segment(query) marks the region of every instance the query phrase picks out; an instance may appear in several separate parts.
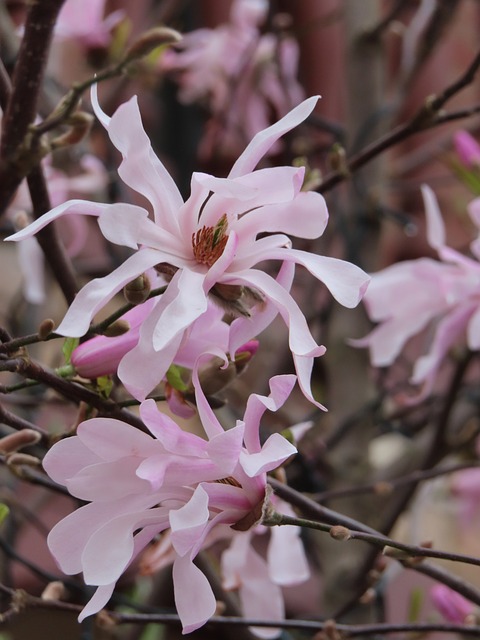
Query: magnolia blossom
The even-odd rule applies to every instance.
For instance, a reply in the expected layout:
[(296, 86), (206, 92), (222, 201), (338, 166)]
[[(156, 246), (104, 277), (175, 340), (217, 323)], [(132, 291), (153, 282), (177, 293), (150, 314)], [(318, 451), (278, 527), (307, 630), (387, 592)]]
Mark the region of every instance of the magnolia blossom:
[[(393, 363), (411, 337), (428, 328), (424, 353), (415, 361), (411, 382), (416, 385), (423, 384), (423, 389), (415, 399), (421, 399), (431, 392), (438, 371), (451, 346), (465, 338), (469, 349), (480, 350), (480, 242), (478, 238), (471, 243), (472, 258), (462, 254), (446, 245), (445, 229), (437, 201), (431, 189), (425, 185), (422, 189), (427, 219), (427, 238), (430, 246), (438, 252), (439, 261), (423, 258), (395, 264), (373, 275), (372, 281), (364, 300), (371, 320), (380, 323), (370, 334), (359, 340), (350, 341), (356, 346), (369, 346), (372, 364), (381, 368)], [(468, 211), (473, 222), (480, 230), (480, 199), (476, 199), (469, 206)]]
[[(293, 249), (287, 233), (310, 239), (320, 237), (327, 223), (328, 215), (323, 197), (316, 193), (301, 191), (305, 168), (277, 167), (253, 170), (267, 151), (280, 137), (303, 121), (313, 111), (317, 97), (306, 100), (274, 125), (256, 135), (235, 163), (227, 178), (218, 178), (202, 173), (193, 173), (190, 197), (184, 202), (172, 178), (154, 154), (141, 122), (136, 97), (123, 104), (110, 119), (101, 110), (94, 95), (96, 113), (123, 157), (119, 173), (124, 182), (144, 196), (152, 205), (154, 220), (150, 219), (147, 209), (126, 203), (104, 204), (74, 200), (57, 207), (9, 239), (20, 240), (31, 236), (51, 221), (63, 216), (80, 213), (97, 217), (102, 234), (110, 241), (133, 249), (134, 253), (119, 267), (105, 277), (92, 280), (78, 294), (57, 330), (58, 334), (75, 337), (85, 334), (94, 315), (125, 285), (152, 267), (170, 279), (167, 289), (142, 325), (138, 344), (123, 359), (121, 377), (128, 388), (147, 388), (149, 372), (144, 362), (155, 353), (167, 363), (172, 361), (193, 322), (207, 311), (209, 297), (239, 317), (231, 324), (228, 351), (233, 359), (238, 348), (268, 325), (278, 311), (289, 328), (289, 346), (293, 355), (301, 389), (311, 401), (310, 378), (314, 358), (326, 351), (313, 340), (303, 314), (289, 293), (295, 265), (301, 264), (326, 285), (341, 304), (351, 308), (358, 303), (370, 279), (361, 269), (345, 261)], [(254, 266), (269, 260), (280, 261), (282, 267), (276, 279)]]
[[(210, 157), (221, 149), (230, 151), (243, 148), (245, 141), (270, 124), (272, 117), (281, 117), (304, 99), (304, 92), (297, 78), (299, 51), (297, 42), (286, 34), (260, 33), (260, 27), (268, 14), (268, 3), (263, 0), (237, 0), (233, 3), (229, 21), (213, 29), (200, 29), (187, 33), (176, 47), (165, 52), (160, 59), (161, 68), (173, 76), (178, 84), (180, 101), (184, 103), (202, 103), (207, 107), (212, 117), (207, 123), (204, 136), (200, 144), (199, 155)], [(272, 151), (277, 151), (277, 145), (273, 145)]]
[[(172, 420), (158, 411), (153, 400), (145, 400), (140, 407), (141, 417), (151, 436), (117, 420), (102, 417), (88, 420), (79, 425), (77, 435), (56, 443), (44, 458), (44, 468), (53, 480), (66, 486), (73, 496), (89, 502), (58, 523), (49, 534), (48, 544), (61, 569), (68, 575), (83, 572), (85, 583), (99, 587), (80, 615), (80, 620), (99, 611), (108, 601), (120, 576), (146, 546), (160, 533), (168, 530), (174, 553), (173, 576), (176, 607), (186, 634), (203, 625), (215, 612), (216, 602), (207, 578), (192, 562), (213, 530), (228, 535), (231, 526), (242, 523), (245, 529), (259, 521), (258, 508), (264, 500), (266, 491), (266, 473), (276, 468), (297, 450), (279, 434), (272, 434), (262, 446), (259, 435), (259, 422), (266, 409), (276, 411), (285, 402), (295, 382), (295, 376), (277, 376), (270, 380), (270, 396), (251, 395), (248, 401), (244, 419), (226, 432), (218, 421), (201, 390), (195, 370), (196, 402), (207, 439), (185, 432)], [(244, 524), (250, 514), (252, 522)]]

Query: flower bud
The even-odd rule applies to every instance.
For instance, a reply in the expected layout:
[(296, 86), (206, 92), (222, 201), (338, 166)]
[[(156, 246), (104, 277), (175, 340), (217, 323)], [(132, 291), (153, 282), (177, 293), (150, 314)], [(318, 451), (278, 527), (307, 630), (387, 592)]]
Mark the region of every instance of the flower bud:
[(338, 541), (346, 541), (351, 539), (351, 533), (348, 528), (341, 525), (334, 525), (330, 530), (330, 536), (334, 539)]
[(144, 274), (142, 274), (126, 285), (123, 290), (125, 299), (130, 303), (136, 305), (140, 304), (146, 301), (151, 290), (151, 286), (148, 277)]
[(182, 38), (181, 34), (175, 30), (167, 27), (157, 27), (144, 32), (127, 50), (125, 56), (125, 61), (132, 61), (146, 56), (158, 47), (165, 45), (170, 45), (179, 42)]
[(53, 581), (48, 583), (41, 595), (41, 600), (52, 601), (65, 600), (67, 596), (67, 591), (65, 585), (60, 581)]
[(92, 125), (94, 119), (92, 115), (82, 111), (77, 111), (69, 117), (66, 123), (69, 127), (67, 132), (55, 138), (51, 142), (51, 148), (55, 149), (76, 144), (80, 142), (88, 133)]
[(454, 623), (461, 624), (465, 623), (465, 619), (473, 614), (475, 610), (473, 603), (465, 598), (457, 592), (442, 584), (438, 584), (433, 586), (430, 592), (430, 596), (433, 603), (436, 608), (447, 621)]
[(106, 330), (104, 331), (104, 335), (109, 338), (113, 338), (121, 336), (125, 334), (130, 331), (130, 326), (128, 322), (124, 319), (119, 319), (114, 322), (108, 326)]
[(7, 435), (0, 439), (0, 454), (11, 454), (27, 446), (33, 445), (39, 442), (41, 438), (40, 433), (31, 429), (23, 429), (23, 430)]
[(462, 164), (468, 168), (476, 167), (480, 167), (480, 145), (466, 130), (460, 130), (454, 134), (453, 139), (455, 150)]
[(45, 340), (52, 332), (55, 326), (55, 322), (51, 319), (49, 318), (42, 321), (39, 327), (38, 332), (39, 337), (41, 340)]

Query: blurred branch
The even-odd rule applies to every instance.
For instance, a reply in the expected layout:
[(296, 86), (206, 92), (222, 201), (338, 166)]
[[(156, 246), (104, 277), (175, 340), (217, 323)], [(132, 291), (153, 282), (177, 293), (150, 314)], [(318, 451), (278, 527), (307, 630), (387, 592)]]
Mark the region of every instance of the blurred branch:
[(438, 126), (454, 119), (467, 117), (480, 111), (480, 106), (475, 106), (470, 109), (447, 113), (441, 111), (444, 105), (454, 96), (467, 86), (472, 83), (480, 66), (480, 53), (479, 51), (463, 75), (439, 94), (427, 97), (423, 104), (409, 121), (398, 126), (363, 149), (345, 160), (345, 167), (340, 171), (333, 171), (326, 175), (317, 191), (324, 193), (343, 181), (352, 173), (379, 155), (379, 154), (411, 136), (424, 130)]

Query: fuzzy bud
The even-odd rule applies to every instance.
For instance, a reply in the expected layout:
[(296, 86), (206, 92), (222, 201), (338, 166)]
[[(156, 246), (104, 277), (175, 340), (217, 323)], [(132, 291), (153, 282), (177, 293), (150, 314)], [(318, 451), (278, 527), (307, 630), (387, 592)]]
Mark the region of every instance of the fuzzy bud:
[(41, 595), (41, 600), (52, 601), (58, 601), (65, 600), (67, 596), (67, 591), (64, 584), (60, 581), (51, 581), (45, 588)]
[(330, 530), (330, 536), (334, 539), (338, 541), (345, 541), (351, 539), (351, 533), (348, 528), (341, 525), (334, 525)]
[(15, 452), (9, 455), (8, 454), (6, 461), (7, 465), (17, 476), (21, 477), (22, 475), (21, 467), (23, 466), (38, 467), (42, 465), (40, 459), (35, 456), (23, 453), (17, 453)]
[(41, 438), (40, 433), (31, 429), (23, 429), (23, 430), (7, 435), (0, 439), (0, 453), (5, 455), (7, 454), (11, 454), (27, 446), (33, 445), (39, 442)]
[(51, 334), (55, 327), (55, 322), (50, 318), (43, 320), (40, 324), (38, 331), (39, 339), (44, 340)]
[(68, 131), (64, 134), (59, 136), (52, 140), (51, 145), (52, 149), (69, 146), (79, 143), (88, 133), (92, 125), (94, 119), (92, 115), (82, 111), (78, 111), (70, 116), (66, 123), (69, 127)]
[(125, 320), (119, 319), (108, 326), (104, 332), (104, 336), (112, 338), (124, 335), (126, 333), (130, 330), (130, 324)]
[(151, 289), (150, 281), (146, 275), (142, 274), (126, 285), (123, 290), (125, 299), (131, 304), (138, 305), (146, 301), (150, 293)]
[(155, 49), (164, 45), (171, 45), (180, 42), (182, 38), (181, 34), (175, 30), (167, 27), (156, 27), (145, 32), (127, 49), (124, 60), (131, 61), (147, 56)]

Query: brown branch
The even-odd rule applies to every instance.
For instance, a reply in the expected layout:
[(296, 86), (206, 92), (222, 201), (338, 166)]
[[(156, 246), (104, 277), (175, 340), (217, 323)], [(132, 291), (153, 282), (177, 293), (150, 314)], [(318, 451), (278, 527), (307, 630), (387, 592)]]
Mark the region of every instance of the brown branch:
[(36, 117), (40, 90), (56, 18), (65, 0), (44, 0), (31, 3), (26, 19), (24, 36), (21, 43), (12, 79), (12, 92), (5, 113), (2, 126), (2, 137), (0, 145), (0, 202), (3, 211), (7, 206), (25, 175), (21, 168), (19, 153), (27, 135), (29, 127)]
[(0, 362), (0, 371), (8, 371), (17, 373), (27, 378), (33, 379), (43, 383), (53, 389), (72, 402), (77, 404), (84, 402), (96, 409), (103, 415), (121, 420), (145, 432), (148, 432), (144, 424), (137, 416), (126, 410), (118, 407), (116, 403), (109, 399), (103, 398), (96, 393), (72, 381), (68, 381), (37, 363), (27, 358), (20, 357)]

